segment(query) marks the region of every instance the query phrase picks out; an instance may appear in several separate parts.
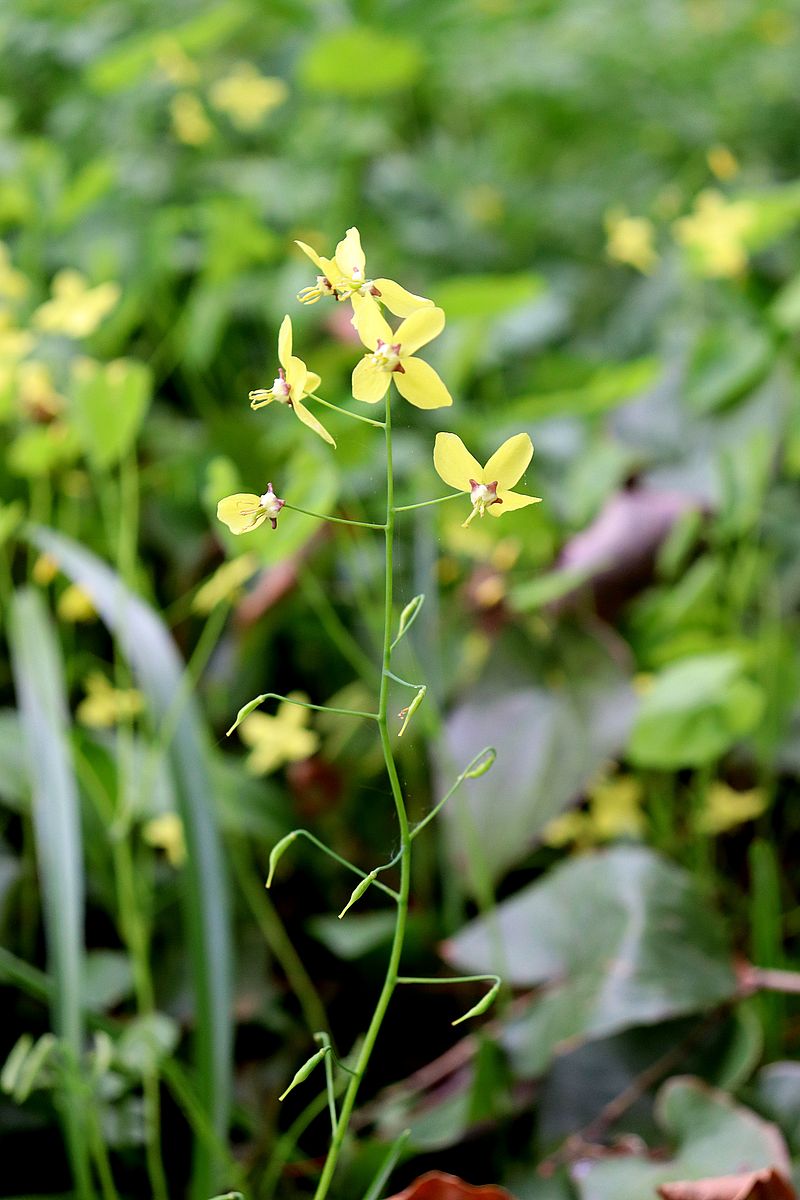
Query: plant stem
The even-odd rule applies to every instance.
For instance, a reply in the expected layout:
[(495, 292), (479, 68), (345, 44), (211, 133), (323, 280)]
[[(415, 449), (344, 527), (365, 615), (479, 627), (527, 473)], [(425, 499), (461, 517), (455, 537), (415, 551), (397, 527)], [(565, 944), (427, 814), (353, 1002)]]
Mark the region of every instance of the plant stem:
[(378, 722), (383, 753), (397, 814), (401, 844), (400, 859), (401, 875), (394, 936), (385, 980), (356, 1064), (355, 1071), (344, 1096), (338, 1121), (314, 1200), (323, 1200), (328, 1193), (346, 1135), (359, 1088), (367, 1068), (388, 1007), (397, 984), (400, 961), (404, 942), (409, 902), (411, 837), (408, 818), (393, 754), (387, 720), (393, 601), (394, 489), (390, 399), (387, 393), (385, 427), (387, 471), (387, 500), (385, 538), (384, 626), (381, 681), (378, 714)]
[(420, 502), (395, 507), (394, 512), (401, 512), (410, 511), (442, 503), (467, 494), (461, 491), (455, 491), (444, 496)]
[(375, 427), (385, 428), (385, 423), (345, 409), (324, 399), (315, 393), (308, 393), (309, 397), (314, 399), (324, 406), (350, 418)]
[(321, 514), (300, 507), (285, 501), (284, 506), (285, 509), (295, 511), (328, 522), (362, 528), (367, 528), (379, 530), (385, 530), (385, 525), (376, 523), (359, 521)]

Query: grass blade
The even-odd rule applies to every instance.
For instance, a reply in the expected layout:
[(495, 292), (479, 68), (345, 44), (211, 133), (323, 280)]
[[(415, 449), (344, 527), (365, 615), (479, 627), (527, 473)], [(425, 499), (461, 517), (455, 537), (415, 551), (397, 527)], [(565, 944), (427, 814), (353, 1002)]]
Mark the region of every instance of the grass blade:
[[(168, 751), (187, 843), (186, 884), (186, 915), (197, 1013), (196, 1056), (199, 1096), (216, 1135), (223, 1141), (227, 1138), (231, 1091), (232, 1029), (231, 1022), (232, 964), (229, 886), (212, 802), (213, 788), (207, 763), (208, 739), (200, 713), (190, 693), (184, 694), (183, 665), (171, 636), (155, 610), (126, 588), (117, 574), (90, 551), (50, 529), (36, 528), (29, 534), (38, 547), (56, 559), (64, 573), (89, 592), (100, 615), (115, 636), (157, 723), (167, 722), (171, 733)], [(196, 1143), (192, 1195), (205, 1200), (214, 1190), (215, 1166), (204, 1143)]]
[(9, 631), (12, 665), (32, 787), (32, 812), (49, 966), (55, 985), (51, 1005), (53, 1027), (63, 1046), (66, 1063), (62, 1118), (77, 1194), (81, 1197), (93, 1195), (86, 1130), (84, 1126), (85, 1098), (80, 1095), (78, 1073), (84, 1038), (81, 986), (83, 969), (84, 878), (78, 795), (68, 745), (69, 721), (61, 656), (53, 624), (41, 595), (28, 588), (12, 596)]

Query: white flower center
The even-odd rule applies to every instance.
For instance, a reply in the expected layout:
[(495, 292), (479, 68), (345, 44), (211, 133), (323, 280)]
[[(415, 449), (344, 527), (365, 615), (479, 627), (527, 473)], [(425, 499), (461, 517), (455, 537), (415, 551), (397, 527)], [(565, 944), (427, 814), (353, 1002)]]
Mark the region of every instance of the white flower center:
[(278, 498), (274, 492), (270, 484), (268, 490), (259, 497), (259, 504), (261, 509), (266, 512), (270, 518), (276, 518), (284, 505), (284, 501)]
[(285, 378), (279, 376), (274, 379), (271, 391), (276, 399), (283, 402), (288, 402), (291, 390), (289, 385)]
[(400, 343), (393, 344), (389, 344), (379, 339), (377, 343), (376, 348), (371, 357), (374, 365), (386, 371), (395, 371), (400, 365)]

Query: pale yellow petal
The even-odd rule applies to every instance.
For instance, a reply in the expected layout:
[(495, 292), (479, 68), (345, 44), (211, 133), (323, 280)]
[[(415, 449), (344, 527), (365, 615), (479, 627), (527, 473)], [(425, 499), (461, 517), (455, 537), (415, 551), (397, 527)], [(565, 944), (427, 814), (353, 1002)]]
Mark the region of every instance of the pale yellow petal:
[(217, 505), (217, 517), (223, 523), (235, 534), (241, 534), (255, 529), (266, 520), (267, 514), (260, 509), (260, 499), (259, 495), (239, 493), (223, 498)]
[(433, 301), (409, 292), (393, 280), (382, 278), (373, 280), (373, 285), (380, 294), (379, 299), (394, 315), (403, 318), (410, 315), (421, 307), (433, 307)]
[(401, 358), (414, 354), (416, 350), (425, 345), (441, 333), (445, 324), (445, 314), (443, 310), (431, 305), (416, 310), (402, 322), (393, 337), (394, 342), (399, 342), (401, 346)]
[(483, 470), (482, 481), (488, 483), (497, 482), (500, 489), (510, 489), (520, 480), (530, 462), (534, 452), (531, 440), (527, 433), (520, 433), (506, 440), (500, 448), (491, 456)]
[(308, 697), (304, 692), (294, 691), (288, 694), (287, 701), (282, 701), (278, 708), (276, 716), (281, 723), (294, 729), (304, 727), (309, 723), (312, 711), (299, 704), (286, 702), (292, 700), (307, 701)]
[(321, 380), (320, 376), (313, 372), (309, 371), (306, 377), (305, 386), (304, 390), (306, 395), (317, 391), (321, 384)]
[(325, 262), (314, 249), (302, 241), (296, 239), (295, 243), (320, 270), (325, 274)]
[(347, 230), (345, 237), (338, 243), (335, 253), (335, 263), (344, 276), (348, 278), (364, 278), (366, 263), (365, 255), (361, 244), (360, 233), (356, 227), (352, 227)]
[(305, 389), (308, 373), (306, 365), (298, 356), (291, 356), (284, 364), (287, 383), (290, 389), (290, 397), (293, 402), (297, 399), (301, 399), (305, 393)]
[(434, 448), (434, 466), (441, 479), (451, 487), (467, 492), (471, 490), (470, 479), (480, 480), (480, 465), (467, 449), (460, 437), (451, 433), (439, 432), (436, 437)]
[(278, 337), (278, 356), (280, 364), (286, 369), (289, 361), (292, 355), (292, 324), (290, 316), (286, 315), (281, 324)]
[(278, 732), (275, 728), (276, 723), (275, 716), (259, 712), (254, 712), (247, 716), (239, 727), (239, 736), (244, 743), (251, 747), (264, 743), (268, 743), (274, 740)]
[(393, 344), (398, 340), (388, 323), (382, 315), (377, 304), (368, 301), (354, 306), (354, 320), (358, 322), (355, 327), (364, 345), (370, 350), (375, 350), (379, 341), (389, 344)]
[(499, 517), (506, 513), (511, 512), (541, 502), (541, 498), (523, 495), (512, 491), (503, 491), (498, 488), (497, 496), (503, 503), (490, 505), (487, 510), (493, 517)]
[(300, 400), (295, 400), (292, 407), (295, 414), (301, 422), (316, 433), (329, 444), (335, 448), (336, 444), (335, 440), (317, 419), (305, 406)]
[(355, 292), (350, 297), (353, 311), (352, 322), (353, 327), (358, 331), (365, 321), (367, 322), (371, 319), (366, 313), (367, 308), (380, 315), (380, 309), (378, 305), (378, 301), (370, 294), (364, 295), (359, 292)]
[(442, 380), (431, 366), (422, 360), (415, 358), (402, 358), (403, 372), (393, 372), (392, 377), (401, 395), (416, 407), (423, 409), (435, 409), (452, 405), (453, 401)]
[(367, 403), (377, 403), (384, 397), (389, 386), (390, 378), (390, 373), (374, 364), (369, 356), (365, 356), (357, 365), (352, 374), (352, 393), (355, 399)]

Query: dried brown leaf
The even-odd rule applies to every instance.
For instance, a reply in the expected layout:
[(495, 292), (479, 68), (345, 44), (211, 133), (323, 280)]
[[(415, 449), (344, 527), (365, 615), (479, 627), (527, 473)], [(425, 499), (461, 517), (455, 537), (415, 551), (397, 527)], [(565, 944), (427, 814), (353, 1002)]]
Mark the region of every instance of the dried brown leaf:
[(783, 1175), (771, 1168), (749, 1173), (711, 1178), (690, 1182), (677, 1182), (665, 1184), (657, 1189), (662, 1200), (797, 1200), (795, 1191)]
[[(390, 1198), (390, 1200), (514, 1200), (506, 1190), (495, 1185), (472, 1186), (449, 1174), (433, 1171), (421, 1176), (402, 1192)], [(783, 1196), (779, 1200), (787, 1200)]]

